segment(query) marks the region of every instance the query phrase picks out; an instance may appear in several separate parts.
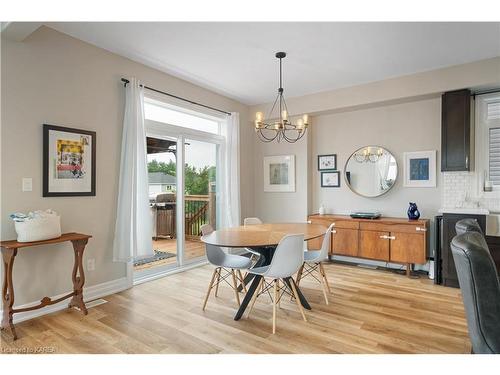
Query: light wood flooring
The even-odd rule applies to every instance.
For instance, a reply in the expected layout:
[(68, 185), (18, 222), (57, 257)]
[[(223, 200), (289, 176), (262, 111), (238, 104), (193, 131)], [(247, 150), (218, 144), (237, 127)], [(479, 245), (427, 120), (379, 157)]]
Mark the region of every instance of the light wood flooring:
[[(205, 256), (205, 245), (201, 241), (185, 240), (185, 251), (184, 256), (186, 260), (194, 259)], [(173, 254), (177, 254), (177, 250), (176, 239), (159, 239), (155, 241), (153, 239), (153, 249), (171, 253)], [(165, 265), (173, 264), (177, 262), (177, 256), (133, 267), (136, 272), (137, 271)]]
[(251, 316), (237, 321), (233, 320), (236, 304), (232, 290), (222, 285), (217, 298), (210, 296), (205, 313), (201, 308), (213, 267), (205, 266), (136, 286), (132, 289), (104, 298), (110, 302), (89, 309), (89, 315), (84, 317), (78, 310), (67, 310), (20, 323), (17, 327), (19, 339), (13, 343), (8, 334), (2, 332), (1, 345), (3, 352), (17, 348), (50, 347), (55, 353), (470, 353), (470, 343), (459, 289), (436, 286), (427, 278), (413, 279), (395, 273), (330, 263), (324, 266), (332, 288), (329, 306), (325, 305), (320, 286), (311, 277), (301, 281), (301, 288), (311, 304), (313, 311), (306, 311), (308, 322), (303, 322), (294, 303), (285, 297), (278, 312), (277, 334), (271, 335), (272, 307), (268, 298), (264, 296), (258, 299)]

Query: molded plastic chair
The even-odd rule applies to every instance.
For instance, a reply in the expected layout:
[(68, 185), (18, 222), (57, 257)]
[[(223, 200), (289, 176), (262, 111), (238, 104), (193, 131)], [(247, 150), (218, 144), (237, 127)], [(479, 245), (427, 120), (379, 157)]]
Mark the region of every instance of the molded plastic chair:
[[(244, 283), (244, 279), (241, 273), (242, 269), (246, 270), (250, 267), (252, 263), (250, 259), (246, 257), (237, 255), (229, 254), (223, 251), (221, 247), (209, 244), (206, 244), (206, 254), (209, 262), (216, 267), (213, 273), (203, 305), (203, 310), (205, 310), (211, 290), (215, 287), (215, 296), (217, 297), (219, 284), (224, 280), (234, 290), (238, 306), (240, 305), (240, 301), (237, 282), (237, 278), (242, 283), (243, 289), (246, 293), (246, 287)], [(210, 224), (205, 224), (200, 228), (203, 235), (207, 235), (213, 232), (213, 229)], [(226, 279), (230, 276), (232, 276), (232, 285)], [(225, 274), (221, 274), (223, 270)]]
[[(327, 293), (331, 293), (331, 291), (322, 262), (328, 258), (329, 248), (330, 250), (331, 236), (332, 232), (335, 233), (333, 229), (334, 224), (331, 224), (327, 230), (323, 239), (321, 249), (319, 250), (313, 250), (304, 252), (304, 261), (297, 274), (296, 284), (299, 285), (301, 280), (305, 277), (312, 276), (321, 283), (324, 297), (327, 305), (329, 304)], [(316, 270), (318, 274), (316, 278), (313, 274)]]
[[(256, 300), (259, 296), (265, 293), (270, 295), (270, 290), (272, 287), (274, 291), (272, 299), (273, 303), (273, 335), (276, 331), (276, 311), (281, 298), (285, 293), (294, 297), (304, 321), (307, 321), (306, 317), (293, 280), (291, 276), (297, 272), (304, 260), (303, 242), (304, 238), (304, 234), (296, 234), (283, 237), (279, 243), (275, 251), (272, 259), (270, 265), (251, 269), (248, 272), (262, 277), (253, 297), (248, 315), (250, 315)], [(272, 278), (271, 282), (267, 283), (264, 278)], [(280, 280), (283, 280), (283, 286), (280, 286)], [(260, 289), (261, 284), (263, 286), (261, 291)]]
[[(263, 223), (259, 218), (255, 217), (244, 218), (244, 226), (253, 225), (263, 224)], [(252, 261), (256, 262), (260, 256), (261, 255), (257, 252), (252, 250), (253, 249), (246, 248), (246, 250), (252, 254)]]
[(245, 226), (250, 225), (254, 225), (263, 224), (262, 220), (256, 217), (249, 217), (244, 219), (244, 224)]

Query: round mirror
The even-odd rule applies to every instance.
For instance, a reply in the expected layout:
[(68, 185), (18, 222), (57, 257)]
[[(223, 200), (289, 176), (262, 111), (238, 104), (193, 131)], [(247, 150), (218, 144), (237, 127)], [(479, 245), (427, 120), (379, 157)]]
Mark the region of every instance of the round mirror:
[(398, 171), (396, 159), (389, 151), (382, 147), (376, 146), (365, 146), (355, 151), (349, 158), (346, 163), (344, 171), (345, 179), (347, 184), (353, 192), (365, 197), (376, 197), (382, 195), (391, 189), (395, 182), (397, 177)]

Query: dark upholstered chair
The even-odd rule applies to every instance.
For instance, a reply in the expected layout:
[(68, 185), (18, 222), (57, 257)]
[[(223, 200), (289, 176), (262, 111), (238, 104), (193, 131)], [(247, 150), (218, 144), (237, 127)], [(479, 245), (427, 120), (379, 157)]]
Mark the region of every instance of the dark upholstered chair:
[(500, 285), (495, 265), (483, 235), (475, 231), (469, 231), (454, 237), (451, 244), (452, 252), (456, 268), (466, 313), (470, 340), (471, 340), (473, 352), (479, 354), (487, 354), (500, 353)]
[(463, 233), (472, 231), (473, 232), (477, 232), (481, 234), (483, 234), (483, 233), (476, 219), (468, 218), (466, 218), (459, 221), (455, 224), (455, 227), (457, 235), (463, 234)]

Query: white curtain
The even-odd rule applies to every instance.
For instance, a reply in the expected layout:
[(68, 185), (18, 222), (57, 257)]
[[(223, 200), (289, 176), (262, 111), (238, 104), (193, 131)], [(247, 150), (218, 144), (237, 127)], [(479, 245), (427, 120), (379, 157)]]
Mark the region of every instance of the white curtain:
[(239, 116), (238, 112), (233, 112), (227, 118), (222, 128), (222, 135), (224, 135), (226, 140), (224, 147), (223, 158), (224, 187), (222, 193), (221, 216), (220, 224), (222, 228), (238, 226), (241, 225), (240, 198), (240, 144), (239, 135), (240, 131)]
[(113, 261), (126, 262), (135, 259), (153, 255), (152, 242), (152, 225), (150, 216), (148, 184), (146, 137), (144, 120), (143, 89), (136, 79), (132, 78), (126, 87), (126, 95), (125, 110), (123, 126), (118, 200), (113, 249)]

